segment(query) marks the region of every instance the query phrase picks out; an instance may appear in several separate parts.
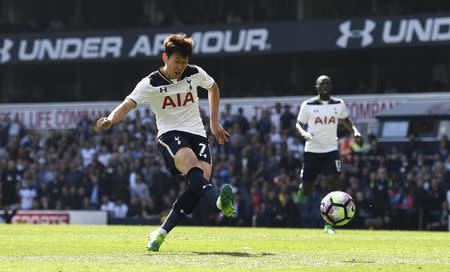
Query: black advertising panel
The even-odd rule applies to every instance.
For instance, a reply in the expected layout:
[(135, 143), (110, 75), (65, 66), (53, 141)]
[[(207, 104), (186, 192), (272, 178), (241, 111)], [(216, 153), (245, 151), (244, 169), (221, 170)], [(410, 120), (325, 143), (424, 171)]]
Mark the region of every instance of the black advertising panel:
[(364, 49), (388, 47), (424, 46), (450, 43), (450, 15), (415, 15), (417, 16), (355, 18), (339, 20), (319, 20), (231, 26), (225, 25), (170, 28), (154, 28), (99, 32), (65, 33), (21, 34), (8, 35), (0, 34), (0, 65), (23, 63), (79, 62), (106, 61), (130, 61), (149, 58), (159, 58), (163, 50), (163, 40), (169, 33), (185, 33), (193, 38), (195, 43), (194, 54), (199, 57), (235, 55), (245, 55), (344, 50), (353, 49)]

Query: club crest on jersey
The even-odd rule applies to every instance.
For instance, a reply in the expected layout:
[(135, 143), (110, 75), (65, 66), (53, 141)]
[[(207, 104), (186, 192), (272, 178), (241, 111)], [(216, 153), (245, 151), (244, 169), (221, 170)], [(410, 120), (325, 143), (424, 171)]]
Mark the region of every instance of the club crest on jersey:
[(334, 116), (329, 117), (325, 116), (322, 118), (319, 116), (317, 116), (315, 120), (314, 124), (336, 124), (336, 120)]
[(193, 80), (186, 79), (186, 80), (189, 85), (189, 89), (192, 90), (193, 90), (193, 88), (191, 84), (191, 81)]
[(185, 106), (188, 102), (194, 103), (194, 101), (193, 94), (190, 92), (185, 93), (187, 94), (179, 93), (178, 94), (171, 96), (165, 96), (163, 101), (162, 108), (162, 109), (166, 109), (168, 107), (173, 107), (173, 108), (181, 106)]

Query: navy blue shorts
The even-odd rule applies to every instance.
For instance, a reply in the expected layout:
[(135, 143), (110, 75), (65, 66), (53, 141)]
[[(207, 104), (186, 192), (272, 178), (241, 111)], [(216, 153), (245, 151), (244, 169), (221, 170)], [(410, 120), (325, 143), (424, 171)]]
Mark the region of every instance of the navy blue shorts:
[(341, 170), (341, 163), (337, 149), (336, 151), (333, 151), (325, 153), (319, 153), (305, 152), (304, 157), (303, 164), (301, 172), (301, 180), (308, 182), (314, 182), (319, 174), (322, 174), (327, 176), (332, 175), (336, 175), (340, 174)]
[(166, 168), (174, 175), (181, 174), (175, 166), (174, 157), (178, 150), (184, 147), (187, 147), (193, 150), (199, 160), (204, 161), (210, 164), (212, 163), (212, 159), (210, 151), (208, 139), (199, 135), (186, 132), (182, 131), (173, 130), (165, 133), (160, 136), (157, 141), (157, 145), (160, 152), (164, 159)]

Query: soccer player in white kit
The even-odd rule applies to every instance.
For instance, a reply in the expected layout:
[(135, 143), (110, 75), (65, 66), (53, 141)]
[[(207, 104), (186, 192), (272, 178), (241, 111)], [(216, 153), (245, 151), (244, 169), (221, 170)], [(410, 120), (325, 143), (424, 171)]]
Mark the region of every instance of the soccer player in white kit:
[[(300, 133), (306, 140), (304, 157), (301, 174), (300, 192), (307, 197), (311, 192), (317, 176), (321, 173), (326, 176), (328, 188), (328, 192), (334, 191), (338, 189), (337, 182), (337, 178), (341, 171), (341, 163), (338, 150), (337, 133), (338, 121), (342, 124), (358, 138), (362, 135), (349, 119), (346, 105), (342, 99), (331, 97), (332, 85), (330, 77), (322, 75), (317, 78), (315, 87), (318, 93), (316, 97), (310, 99), (302, 103), (297, 119), (296, 127)], [(324, 230), (327, 233), (336, 233), (333, 226), (326, 224)]]
[(139, 82), (129, 96), (106, 117), (100, 118), (97, 122), (97, 129), (107, 129), (124, 119), (128, 112), (140, 104), (148, 103), (155, 114), (158, 131), (158, 148), (164, 158), (166, 166), (172, 174), (183, 174), (186, 178), (189, 185), (187, 190), (178, 197), (165, 221), (160, 228), (152, 232), (147, 247), (148, 251), (158, 251), (167, 234), (189, 214), (193, 211), (199, 200), (204, 197), (213, 202), (225, 216), (230, 217), (236, 212), (232, 202), (232, 191), (230, 186), (226, 185), (218, 192), (210, 181), (212, 160), (208, 140), (200, 115), (198, 102), (197, 87), (201, 87), (208, 90), (208, 98), (210, 109), (210, 130), (219, 144), (227, 143), (229, 133), (223, 129), (219, 121), (219, 111), (220, 95), (218, 86), (213, 79), (199, 66), (188, 64), (193, 48), (193, 40), (184, 35), (172, 34), (164, 40), (165, 51), (162, 55), (164, 66), (153, 72)]

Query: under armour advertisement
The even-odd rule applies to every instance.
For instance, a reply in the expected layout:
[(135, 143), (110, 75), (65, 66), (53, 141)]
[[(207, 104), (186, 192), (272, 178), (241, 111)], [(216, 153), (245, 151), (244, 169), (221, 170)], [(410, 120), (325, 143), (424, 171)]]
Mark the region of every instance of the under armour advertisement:
[(259, 54), (271, 51), (269, 28), (262, 26), (250, 26), (228, 27), (223, 26), (212, 29), (200, 28), (165, 28), (153, 28), (146, 30), (134, 30), (114, 32), (68, 33), (62, 33), (23, 35), (0, 35), (0, 65), (20, 63), (81, 62), (96, 61), (126, 61), (151, 58), (159, 58), (164, 49), (163, 42), (168, 35), (175, 32), (180, 33), (185, 33), (193, 38), (195, 44), (193, 54), (197, 56), (239, 55), (248, 54)]
[(62, 33), (23, 35), (0, 35), (0, 65), (23, 63), (79, 62), (100, 61), (124, 61), (141, 60), (151, 58), (159, 58), (163, 50), (163, 39), (172, 32), (185, 33), (193, 38), (195, 43), (194, 55), (200, 57), (232, 55), (252, 55), (316, 51), (327, 51), (351, 49), (363, 49), (398, 46), (421, 46), (445, 44), (450, 43), (450, 15), (443, 14), (430, 16), (422, 15), (399, 17), (384, 17), (354, 18), (346, 20), (329, 20), (305, 21), (233, 26), (164, 28), (154, 28), (134, 30), (80, 33)]
[(355, 48), (376, 47), (399, 46), (420, 46), (438, 44), (448, 44), (450, 41), (450, 15), (444, 16), (437, 17), (429, 17), (425, 16), (417, 17), (409, 17), (390, 19), (377, 20), (373, 19), (363, 19), (347, 20), (339, 24), (339, 36), (336, 41), (336, 45), (341, 48)]

